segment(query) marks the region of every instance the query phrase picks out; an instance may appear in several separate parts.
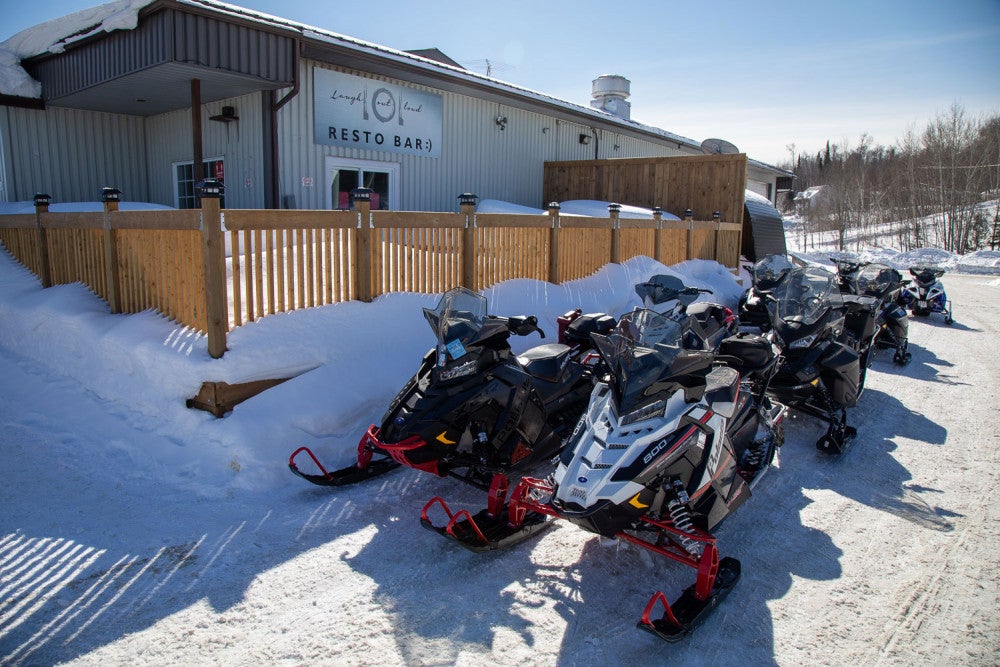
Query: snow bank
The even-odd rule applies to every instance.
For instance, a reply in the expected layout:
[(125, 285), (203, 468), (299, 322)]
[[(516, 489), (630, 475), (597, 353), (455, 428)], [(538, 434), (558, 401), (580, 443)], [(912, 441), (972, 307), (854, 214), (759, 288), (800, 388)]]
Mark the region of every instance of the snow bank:
[[(55, 202), (49, 205), (49, 212), (100, 212), (104, 210), (102, 202)], [(19, 214), (34, 214), (36, 209), (33, 201), (15, 201), (13, 202), (0, 202), (0, 215)], [(145, 210), (173, 210), (175, 207), (142, 202), (120, 201), (118, 209), (124, 211)]]
[[(227, 352), (221, 360), (208, 357), (205, 337), (152, 311), (131, 315), (111, 315), (107, 304), (79, 283), (42, 289), (36, 278), (4, 252), (0, 252), (0, 345), (88, 387), (101, 401), (124, 406), (139, 419), (149, 421), (149, 430), (185, 442), (205, 442), (205, 451), (177, 450), (149, 452), (149, 460), (136, 465), (175, 471), (174, 482), (196, 494), (213, 495), (230, 485), (263, 488), (286, 483), (287, 470), (282, 463), (298, 444), (308, 445), (333, 466), (349, 465), (361, 433), (378, 418), (434, 341), (421, 312), (435, 305), (440, 296), (397, 292), (377, 298), (371, 303), (351, 302), (273, 315), (237, 328), (230, 333)], [(512, 338), (516, 353), (542, 343), (555, 342), (556, 317), (579, 306), (585, 312), (605, 312), (618, 316), (640, 305), (633, 286), (660, 272), (678, 275), (690, 285), (714, 290), (701, 298), (734, 306), (742, 289), (726, 268), (712, 261), (692, 260), (669, 268), (644, 256), (616, 265), (608, 265), (590, 277), (557, 285), (526, 279), (503, 282), (484, 291), (492, 314), (537, 316), (548, 337)], [(241, 404), (222, 420), (184, 406), (206, 380), (232, 383), (291, 377), (288, 381)], [(239, 460), (242, 473), (235, 477), (227, 464)]]

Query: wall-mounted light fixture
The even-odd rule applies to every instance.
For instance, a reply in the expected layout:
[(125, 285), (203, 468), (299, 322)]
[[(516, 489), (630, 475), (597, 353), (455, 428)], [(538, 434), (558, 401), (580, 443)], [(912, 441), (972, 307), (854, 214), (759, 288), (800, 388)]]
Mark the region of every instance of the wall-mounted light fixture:
[(226, 123), (240, 120), (236, 112), (235, 107), (231, 106), (223, 106), (220, 114), (211, 116), (210, 115), (209, 120)]
[(583, 145), (588, 145), (591, 140), (591, 135), (582, 133), (579, 136), (579, 143)]
[(506, 126), (508, 122), (508, 118), (506, 116), (498, 114), (495, 119), (496, 124), (500, 130), (505, 130)]

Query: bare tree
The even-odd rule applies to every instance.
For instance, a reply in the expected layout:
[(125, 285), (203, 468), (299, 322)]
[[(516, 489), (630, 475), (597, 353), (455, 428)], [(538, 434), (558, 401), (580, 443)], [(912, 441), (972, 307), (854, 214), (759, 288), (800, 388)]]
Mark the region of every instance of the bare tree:
[(912, 126), (893, 148), (877, 145), (868, 133), (863, 133), (855, 147), (845, 142), (829, 142), (811, 158), (809, 152), (797, 152), (794, 143), (786, 146), (792, 156), (798, 184), (801, 189), (817, 185), (830, 185), (823, 204), (815, 207), (803, 230), (803, 244), (806, 238), (806, 229), (836, 232), (842, 250), (851, 242), (856, 247), (881, 243), (879, 235), (889, 230), (903, 249), (933, 245), (963, 254), (984, 246), (990, 239), (990, 217), (1000, 218), (1000, 202), (994, 213), (984, 210), (982, 202), (1000, 198), (1000, 116), (978, 119), (968, 117), (960, 105), (954, 104), (950, 109), (934, 118), (920, 134)]

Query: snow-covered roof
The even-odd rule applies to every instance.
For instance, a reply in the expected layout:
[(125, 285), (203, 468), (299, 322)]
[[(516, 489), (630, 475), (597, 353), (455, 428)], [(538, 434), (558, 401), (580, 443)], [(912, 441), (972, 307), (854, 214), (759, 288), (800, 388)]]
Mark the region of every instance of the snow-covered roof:
[(803, 200), (810, 200), (820, 194), (820, 193), (829, 186), (823, 185), (818, 186), (812, 186), (800, 192), (796, 193), (794, 200), (802, 201)]

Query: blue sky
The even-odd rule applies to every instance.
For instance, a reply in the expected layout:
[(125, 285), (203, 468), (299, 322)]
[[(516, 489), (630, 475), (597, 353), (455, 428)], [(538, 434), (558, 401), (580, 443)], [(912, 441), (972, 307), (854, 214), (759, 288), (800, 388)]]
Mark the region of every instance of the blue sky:
[[(1000, 0), (885, 0), (822, 2), (678, 2), (671, 0), (632, 2), (541, 0), (529, 1), (381, 0), (369, 3), (304, 0), (242, 0), (239, 5), (404, 50), (436, 47), (469, 68), (483, 72), (489, 60), (495, 77), (579, 104), (589, 104), (592, 79), (601, 74), (621, 74), (631, 80), (632, 118), (699, 141), (712, 136), (727, 139), (754, 158), (775, 164), (790, 159), (790, 149), (815, 154), (828, 140), (856, 145), (864, 132), (886, 146), (893, 144), (912, 128), (921, 133), (928, 121), (958, 102), (969, 116), (1000, 114)], [(0, 0), (0, 41), (25, 28), (100, 3), (87, 0)]]

